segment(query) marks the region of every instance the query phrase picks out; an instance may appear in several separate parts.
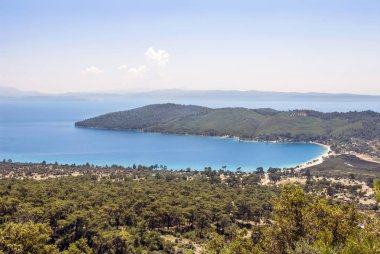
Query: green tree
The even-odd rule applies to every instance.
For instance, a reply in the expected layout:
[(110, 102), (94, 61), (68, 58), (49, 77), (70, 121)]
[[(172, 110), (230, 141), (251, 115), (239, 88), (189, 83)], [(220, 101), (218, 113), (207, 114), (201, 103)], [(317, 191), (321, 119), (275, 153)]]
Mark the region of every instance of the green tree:
[(65, 251), (63, 251), (63, 254), (91, 254), (93, 253), (90, 247), (88, 246), (87, 241), (86, 239), (82, 238), (77, 241), (73, 243), (70, 244), (69, 248)]
[(209, 241), (206, 247), (207, 253), (214, 254), (221, 254), (225, 246), (225, 240), (223, 236), (216, 233), (213, 233), (211, 237), (213, 237)]
[(364, 231), (360, 226), (364, 218), (355, 207), (348, 205), (329, 204), (326, 199), (307, 196), (299, 186), (290, 185), (284, 187), (280, 195), (273, 200), (273, 224), (265, 230), (262, 237), (261, 244), (266, 251), (270, 253), (313, 253), (313, 249), (318, 249), (322, 253), (329, 253), (346, 245), (350, 239), (361, 239), (357, 236)]
[(233, 239), (227, 248), (226, 248), (220, 253), (225, 254), (233, 254), (237, 253), (242, 254), (251, 254), (260, 253), (260, 251), (256, 249), (253, 243), (250, 239), (245, 237), (241, 235), (239, 235)]
[(0, 250), (2, 250), (6, 253), (12, 253), (17, 254), (21, 253), (36, 254), (45, 254), (58, 253), (58, 251), (54, 245), (49, 244), (51, 237), (52, 232), (50, 227), (46, 224), (42, 223), (38, 223), (28, 222), (23, 224), (19, 224), (11, 222), (3, 225), (0, 230)]
[(263, 240), (266, 242), (266, 248), (273, 253), (284, 253), (289, 248), (294, 249), (294, 244), (304, 235), (303, 211), (307, 203), (307, 198), (305, 192), (298, 186), (290, 185), (284, 187), (280, 196), (274, 199), (272, 203), (274, 216), (274, 225), (268, 229), (267, 233), (269, 237)]
[(378, 200), (380, 203), (380, 182), (376, 180), (374, 182), (374, 188), (376, 195), (377, 202)]

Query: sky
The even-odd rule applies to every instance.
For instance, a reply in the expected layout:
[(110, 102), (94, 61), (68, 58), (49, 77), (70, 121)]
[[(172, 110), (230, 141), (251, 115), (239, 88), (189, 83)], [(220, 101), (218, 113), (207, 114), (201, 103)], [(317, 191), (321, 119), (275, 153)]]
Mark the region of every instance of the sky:
[(259, 90), (270, 91), (380, 94), (380, 0), (374, 0), (195, 0), (140, 0), (136, 1), (106, 0), (102, 1), (90, 0), (0, 0), (0, 86), (9, 86), (24, 90), (35, 90), (52, 93), (71, 92), (137, 91), (164, 89), (239, 90)]

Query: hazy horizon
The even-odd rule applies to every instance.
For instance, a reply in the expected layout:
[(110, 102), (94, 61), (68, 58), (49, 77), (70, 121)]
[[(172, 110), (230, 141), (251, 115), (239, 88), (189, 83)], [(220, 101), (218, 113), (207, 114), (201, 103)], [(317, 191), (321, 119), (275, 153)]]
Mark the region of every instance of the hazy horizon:
[(168, 91), (185, 92), (239, 92), (243, 93), (245, 92), (249, 93), (249, 92), (281, 94), (305, 94), (305, 95), (309, 94), (334, 95), (370, 96), (376, 97), (380, 96), (380, 94), (364, 94), (358, 93), (336, 92), (317, 92), (313, 91), (297, 92), (276, 91), (264, 90), (250, 90), (228, 89), (195, 89), (177, 88), (147, 89), (115, 90), (104, 90), (82, 91), (70, 91), (58, 92), (60, 91), (53, 92), (28, 89), (20, 89), (16, 87), (8, 86), (4, 86), (0, 85), (0, 91), (3, 89), (10, 89), (16, 92), (25, 93), (30, 93), (44, 95), (49, 96), (71, 94), (107, 94), (113, 95), (133, 94), (161, 92)]
[(47, 93), (123, 91), (146, 91), (166, 89), (205, 90), (246, 90), (289, 92), (341, 93), (380, 95), (380, 2), (375, 0), (299, 1), (288, 0), (248, 1), (201, 1), (197, 0), (176, 2), (166, 0), (150, 1), (82, 1), (9, 1), (0, 2), (0, 85), (13, 87), (23, 90), (34, 90)]

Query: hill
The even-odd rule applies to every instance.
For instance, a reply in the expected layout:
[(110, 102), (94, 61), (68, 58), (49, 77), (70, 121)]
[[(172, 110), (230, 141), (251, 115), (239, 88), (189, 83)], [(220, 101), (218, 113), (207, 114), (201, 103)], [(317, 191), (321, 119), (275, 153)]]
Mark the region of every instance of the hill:
[(75, 123), (75, 127), (128, 130), (133, 130), (151, 132), (221, 136), (236, 136), (242, 139), (268, 140), (315, 141), (321, 141), (329, 139), (338, 140), (350, 140), (354, 138), (366, 140), (380, 139), (380, 114), (372, 111), (337, 113), (324, 113), (308, 110), (278, 111), (271, 109), (224, 108), (212, 108), (190, 105), (169, 104), (156, 104), (125, 111), (110, 113)]

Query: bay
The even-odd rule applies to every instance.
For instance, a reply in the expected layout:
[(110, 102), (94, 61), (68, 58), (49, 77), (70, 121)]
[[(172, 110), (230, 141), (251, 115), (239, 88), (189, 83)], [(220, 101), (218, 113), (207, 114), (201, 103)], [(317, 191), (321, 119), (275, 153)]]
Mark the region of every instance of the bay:
[(288, 167), (298, 165), (314, 159), (325, 152), (325, 148), (315, 144), (293, 143), (240, 142), (235, 139), (228, 139), (187, 135), (167, 135), (155, 133), (149, 133), (87, 129), (79, 129), (74, 127), (74, 122), (89, 117), (112, 111), (132, 108), (147, 104), (143, 101), (119, 102), (79, 101), (75, 102), (33, 101), (9, 101), (0, 103), (0, 159), (11, 159), (18, 162), (40, 162), (45, 161), (51, 163), (57, 162), (61, 164), (81, 164), (110, 165), (114, 164), (126, 166), (130, 166), (134, 164), (166, 166), (171, 169), (202, 169), (209, 166), (215, 169), (225, 168), (231, 170), (235, 170), (240, 167), (244, 171), (251, 171), (260, 166), (266, 168), (271, 167)]

